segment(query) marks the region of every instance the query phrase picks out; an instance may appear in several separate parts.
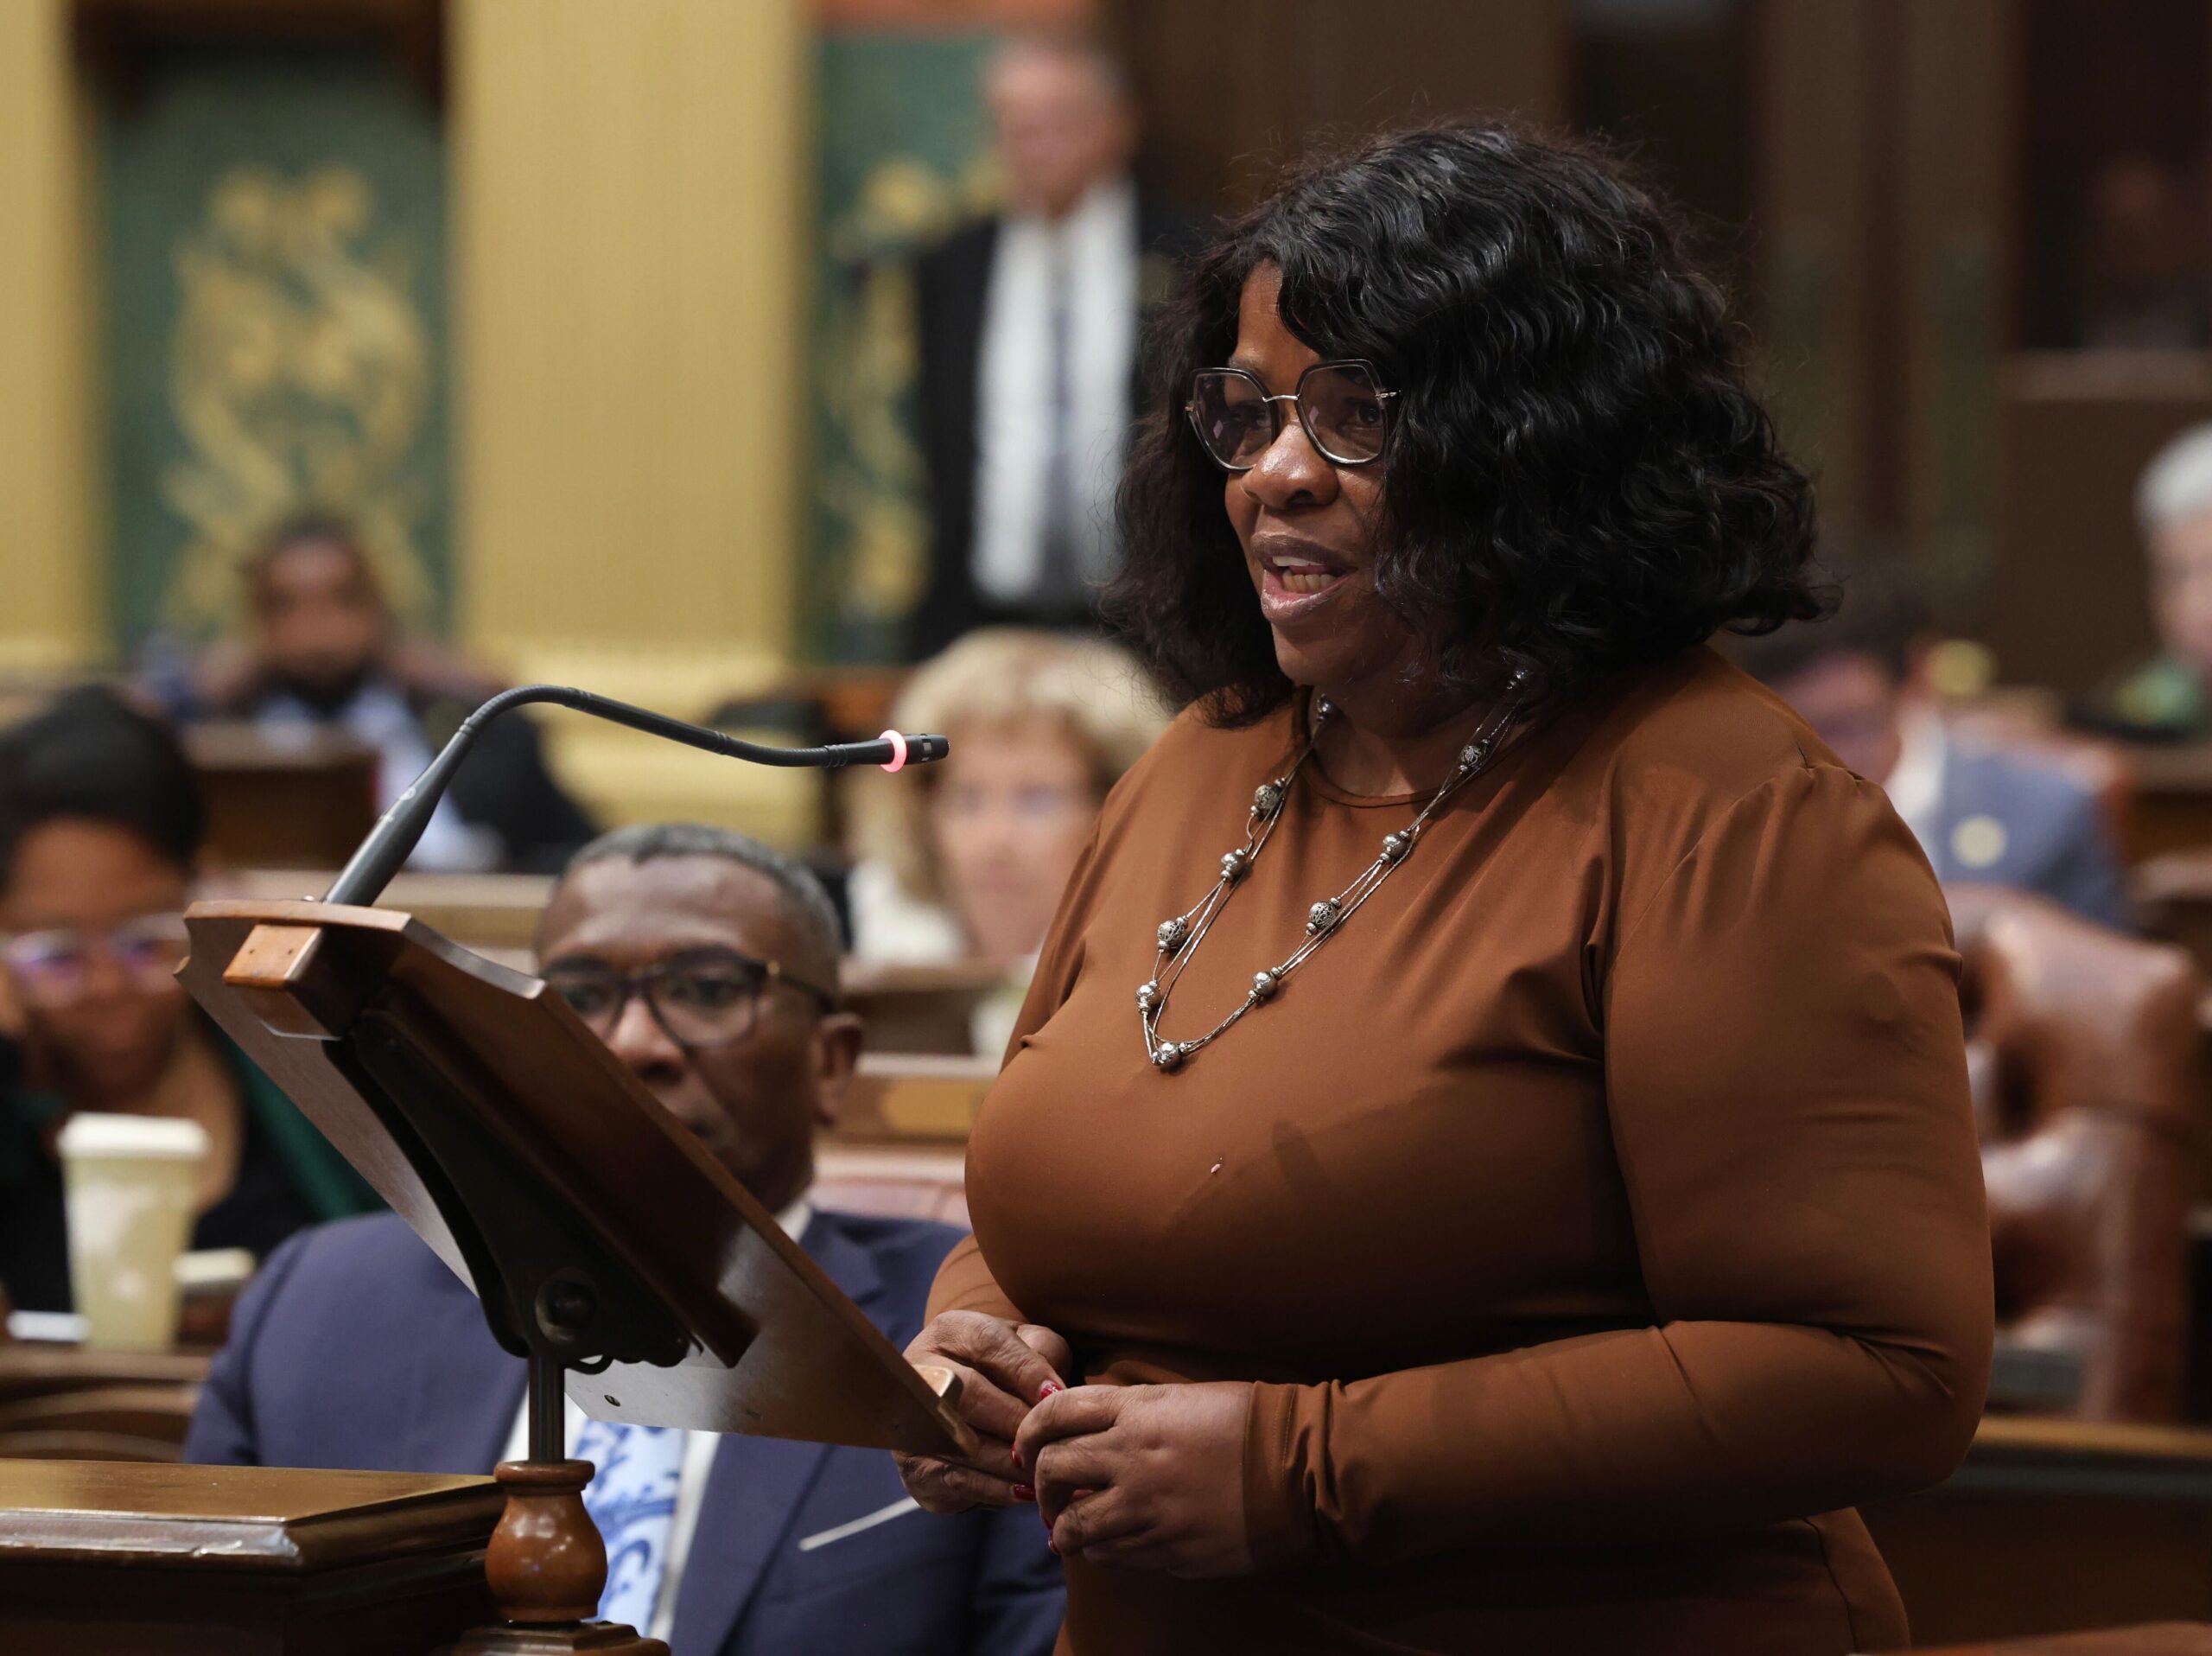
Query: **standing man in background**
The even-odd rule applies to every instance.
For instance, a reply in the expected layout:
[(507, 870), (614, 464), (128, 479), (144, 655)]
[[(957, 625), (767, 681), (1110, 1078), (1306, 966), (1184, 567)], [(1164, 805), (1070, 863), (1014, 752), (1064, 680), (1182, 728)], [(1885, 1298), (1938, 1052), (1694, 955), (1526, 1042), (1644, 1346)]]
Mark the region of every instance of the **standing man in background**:
[(1137, 138), (1136, 116), (1116, 65), (1096, 49), (1041, 38), (1008, 44), (990, 63), (984, 86), (1007, 194), (1004, 213), (958, 230), (917, 265), (923, 441), (931, 491), (931, 565), (912, 628), (912, 655), (927, 657), (982, 623), (1084, 626), (1092, 616), (1091, 592), (1116, 566), (1112, 498), (1138, 402), (1138, 339), (1143, 310), (1165, 296), (1183, 227), (1141, 202), (1128, 172)]

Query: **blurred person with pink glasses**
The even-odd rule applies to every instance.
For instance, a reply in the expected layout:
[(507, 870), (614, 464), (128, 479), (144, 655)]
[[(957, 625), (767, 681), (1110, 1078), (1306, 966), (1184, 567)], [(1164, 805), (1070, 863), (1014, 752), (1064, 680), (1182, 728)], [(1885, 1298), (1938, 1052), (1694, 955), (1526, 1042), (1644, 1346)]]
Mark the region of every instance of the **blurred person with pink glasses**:
[(206, 1131), (210, 1146), (198, 1194), (193, 1248), (245, 1247), (260, 1257), (302, 1226), (377, 1207), (374, 1195), (276, 1087), (200, 1014), (172, 976), (187, 949), (182, 917), (198, 867), (204, 824), (203, 803), (188, 761), (168, 728), (99, 688), (75, 690), (0, 736), (0, 1282), (16, 1308), (58, 1312), (72, 1305), (63, 1189), (54, 1143), (65, 1121), (80, 1111), (188, 1118)]

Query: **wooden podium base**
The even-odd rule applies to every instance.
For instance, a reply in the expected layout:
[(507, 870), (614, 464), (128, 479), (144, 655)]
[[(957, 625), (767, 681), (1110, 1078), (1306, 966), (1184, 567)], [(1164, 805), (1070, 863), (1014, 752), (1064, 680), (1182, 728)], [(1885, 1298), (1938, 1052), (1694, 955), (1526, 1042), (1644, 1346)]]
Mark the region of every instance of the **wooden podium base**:
[(448, 1656), (568, 1656), (574, 1652), (594, 1656), (671, 1656), (665, 1643), (643, 1637), (628, 1626), (592, 1621), (607, 1577), (605, 1547), (582, 1497), (594, 1469), (588, 1461), (501, 1462), (494, 1474), (507, 1495), (506, 1508), (491, 1537), (485, 1572), (504, 1621), (500, 1625), (474, 1629), (451, 1647)]

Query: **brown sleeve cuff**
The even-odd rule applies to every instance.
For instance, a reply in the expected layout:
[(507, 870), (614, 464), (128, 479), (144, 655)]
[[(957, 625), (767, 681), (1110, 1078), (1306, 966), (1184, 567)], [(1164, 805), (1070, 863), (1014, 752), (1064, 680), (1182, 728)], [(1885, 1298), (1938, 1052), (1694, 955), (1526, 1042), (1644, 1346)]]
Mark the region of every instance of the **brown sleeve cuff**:
[(1027, 1321), (1000, 1289), (984, 1261), (976, 1239), (971, 1234), (962, 1239), (941, 1263), (929, 1296), (926, 1315), (931, 1319), (947, 1310), (970, 1310), (1000, 1317), (1017, 1323)]
[(1314, 1508), (1301, 1463), (1306, 1459), (1300, 1449), (1313, 1429), (1300, 1426), (1301, 1404), (1309, 1398), (1325, 1397), (1321, 1389), (1256, 1383), (1247, 1424), (1243, 1458), (1244, 1519), (1255, 1570), (1265, 1571), (1294, 1568), (1314, 1561), (1318, 1550)]

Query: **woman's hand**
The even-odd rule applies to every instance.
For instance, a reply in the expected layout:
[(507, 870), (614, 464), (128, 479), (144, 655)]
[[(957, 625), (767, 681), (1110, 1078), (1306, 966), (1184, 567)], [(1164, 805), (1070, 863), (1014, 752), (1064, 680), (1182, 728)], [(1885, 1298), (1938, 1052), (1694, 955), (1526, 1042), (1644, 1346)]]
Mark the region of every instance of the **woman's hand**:
[(1244, 1440), (1253, 1389), (1243, 1383), (1078, 1387), (1046, 1398), (1031, 1411), (1014, 1439), (1015, 1462), (1029, 1470), (1056, 1551), (1096, 1564), (1159, 1570), (1179, 1576), (1216, 1576), (1249, 1572), (1253, 1568), (1243, 1503)]
[(1038, 1400), (1060, 1392), (1073, 1361), (1066, 1341), (1047, 1328), (969, 1311), (948, 1311), (933, 1319), (905, 1352), (909, 1361), (950, 1368), (963, 1380), (956, 1410), (979, 1437), (975, 1455), (963, 1460), (894, 1454), (894, 1459), (910, 1495), (925, 1511), (945, 1514), (982, 1506), (1004, 1507), (1036, 1498), (1030, 1481), (1014, 1464), (1010, 1449), (1015, 1433)]

